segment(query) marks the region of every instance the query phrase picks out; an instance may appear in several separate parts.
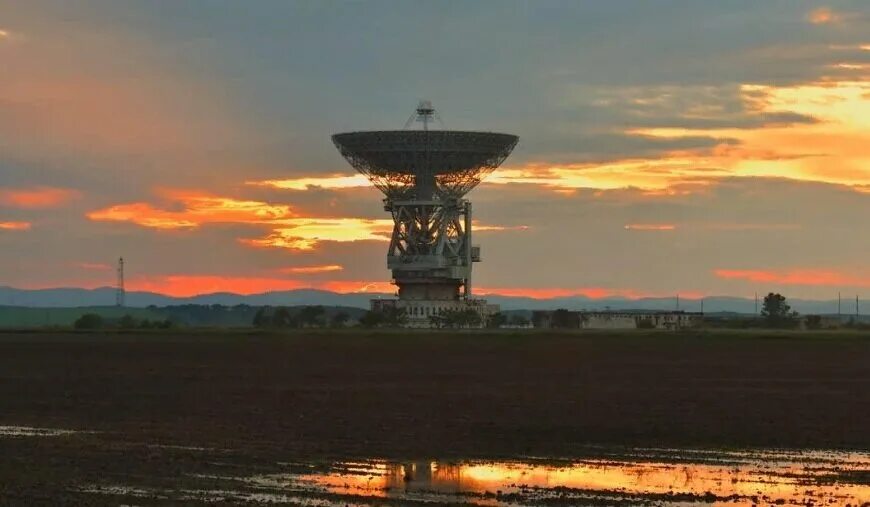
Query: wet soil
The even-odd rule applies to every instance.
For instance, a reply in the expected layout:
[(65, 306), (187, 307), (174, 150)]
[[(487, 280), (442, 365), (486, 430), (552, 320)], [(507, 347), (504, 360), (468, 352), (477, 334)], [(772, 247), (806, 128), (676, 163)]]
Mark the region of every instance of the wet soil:
[[(0, 438), (0, 498), (22, 498), (54, 504), (61, 494), (75, 504), (81, 501), (69, 488), (113, 475), (139, 478), (140, 483), (183, 481), (182, 477), (226, 466), (234, 473), (268, 473), (278, 461), (362, 458), (419, 459), (592, 456), (614, 447), (775, 448), (815, 448), (870, 449), (870, 335), (841, 333), (592, 333), (568, 334), (522, 333), (421, 333), (319, 332), (283, 334), (177, 332), (148, 334), (0, 333), (0, 424), (95, 431), (61, 438)], [(207, 458), (189, 447), (211, 449)]]

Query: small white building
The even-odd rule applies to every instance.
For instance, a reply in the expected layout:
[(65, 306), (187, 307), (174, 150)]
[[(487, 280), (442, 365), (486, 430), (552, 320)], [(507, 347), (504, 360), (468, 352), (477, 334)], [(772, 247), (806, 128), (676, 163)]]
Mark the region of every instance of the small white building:
[[(532, 320), (535, 328), (596, 329), (679, 329), (698, 326), (703, 321), (703, 314), (694, 312), (674, 311), (581, 311), (556, 310), (552, 311), (534, 311)], [(564, 312), (559, 316), (555, 312)]]

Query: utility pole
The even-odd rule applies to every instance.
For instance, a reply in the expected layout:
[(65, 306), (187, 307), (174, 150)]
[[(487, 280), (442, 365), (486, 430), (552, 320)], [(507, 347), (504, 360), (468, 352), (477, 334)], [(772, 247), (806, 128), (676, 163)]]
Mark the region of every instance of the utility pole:
[(755, 314), (756, 316), (759, 314), (758, 309), (758, 294), (756, 291), (754, 299), (755, 310)]
[(117, 271), (116, 292), (116, 300), (115, 302), (117, 307), (125, 307), (125, 300), (124, 271), (124, 260), (121, 256), (118, 261)]
[(841, 292), (838, 292), (838, 309), (837, 313), (838, 317), (838, 321), (841, 320), (841, 305), (842, 303)]

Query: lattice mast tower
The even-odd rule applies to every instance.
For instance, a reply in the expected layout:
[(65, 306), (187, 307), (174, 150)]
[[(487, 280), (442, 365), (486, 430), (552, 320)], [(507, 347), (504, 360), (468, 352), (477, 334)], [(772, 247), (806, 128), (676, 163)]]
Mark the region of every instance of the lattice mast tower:
[[(355, 132), (336, 134), (331, 138), (343, 157), (385, 194), (384, 209), (391, 213), (394, 224), (387, 256), (387, 265), (397, 286), (400, 300), (422, 300), (437, 301), (469, 299), (472, 293), (472, 263), (480, 260), (479, 248), (472, 246), (472, 203), (463, 197), (504, 161), (518, 142), (518, 136), (499, 133), (444, 130), (440, 118), (430, 102), (422, 100), (403, 130)], [(441, 124), (442, 130), (430, 129), (434, 121)], [(413, 124), (422, 124), (422, 129), (412, 129)]]

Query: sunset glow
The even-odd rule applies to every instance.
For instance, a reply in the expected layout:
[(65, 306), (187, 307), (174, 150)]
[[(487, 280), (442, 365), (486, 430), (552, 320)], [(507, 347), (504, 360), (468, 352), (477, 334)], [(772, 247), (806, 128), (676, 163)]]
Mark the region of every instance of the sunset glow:
[(176, 297), (187, 297), (218, 292), (228, 292), (245, 295), (259, 294), (274, 291), (281, 291), (303, 289), (317, 289), (343, 293), (383, 293), (392, 294), (397, 289), (388, 282), (351, 280), (336, 280), (317, 282), (288, 278), (272, 277), (225, 276), (211, 275), (178, 275), (136, 277), (127, 281), (127, 290), (156, 292)]
[(79, 192), (69, 189), (46, 187), (22, 188), (8, 188), (0, 187), (0, 207), (4, 206), (23, 209), (35, 209), (52, 208), (61, 206), (80, 196)]
[(673, 224), (627, 224), (623, 227), (627, 230), (650, 231), (672, 231), (677, 229), (677, 226)]
[[(72, 8), (20, 1), (0, 21), (0, 280), (12, 287), (97, 286), (111, 285), (117, 257), (128, 260), (129, 276), (181, 293), (230, 287), (232, 279), (245, 289), (333, 284), (337, 291), (394, 291), (384, 259), (393, 225), (380, 191), (343, 159), (330, 137), (337, 132), (400, 130), (418, 98), (432, 99), (442, 120), (434, 129), (503, 132), (520, 137), (510, 156), (466, 196), (474, 203), (473, 244), (482, 248), (484, 262), (475, 266), (473, 293), (532, 296), (640, 297), (694, 292), (712, 295), (743, 294), (780, 283), (792, 298), (825, 298), (831, 288), (866, 289), (870, 187), (870, 12), (863, 2), (804, 4), (759, 1), (742, 10), (717, 2), (699, 2), (690, 9), (642, 4), (627, 10), (602, 2), (601, 17), (581, 14), (587, 8), (567, 3), (538, 12), (539, 20), (500, 3), (462, 13), (468, 23), (456, 24), (451, 9), (371, 6), (346, 19), (319, 5), (310, 8), (279, 2), (248, 8), (242, 21), (226, 10), (144, 2), (130, 15), (129, 6), (86, 1)], [(417, 14), (422, 9), (453, 43), (434, 45), (423, 34), (390, 23), (398, 33), (372, 39), (359, 21)], [(408, 62), (408, 48), (427, 47), (425, 71)], [(603, 26), (625, 40), (589, 36)], [(470, 30), (494, 21), (503, 31)], [(491, 58), (508, 50), (511, 59)]]
[(301, 190), (306, 190), (310, 187), (316, 187), (332, 189), (339, 188), (350, 188), (371, 186), (371, 184), (365, 176), (358, 174), (356, 175), (335, 175), (319, 177), (310, 177), (291, 179), (256, 181), (251, 181), (247, 182), (248, 185), (267, 186), (280, 189)]
[(263, 238), (242, 238), (238, 240), (243, 244), (255, 247), (287, 248), (293, 250), (311, 250), (321, 241), (349, 242), (360, 241), (389, 241), (389, 236), (393, 226), (391, 220), (373, 220), (350, 218), (299, 218), (297, 219), (286, 219), (273, 222), (274, 230)]
[(31, 222), (15, 221), (2, 221), (0, 224), (0, 230), (17, 231), (24, 231), (29, 230), (32, 226)]
[(807, 15), (807, 20), (813, 24), (825, 24), (837, 22), (841, 20), (841, 16), (828, 7), (821, 7), (810, 11)]
[(278, 271), (287, 274), (316, 274), (342, 271), (343, 267), (340, 265), (336, 265), (305, 266), (283, 268)]
[(784, 271), (718, 269), (714, 271), (716, 276), (725, 279), (736, 279), (759, 283), (786, 285), (826, 286), (838, 287), (870, 287), (870, 274), (863, 275), (849, 274), (832, 270), (799, 269)]
[(220, 197), (194, 192), (170, 190), (162, 193), (168, 200), (182, 207), (181, 211), (171, 211), (159, 208), (144, 202), (121, 204), (90, 212), (86, 215), (92, 220), (130, 222), (141, 226), (160, 229), (194, 228), (209, 223), (261, 223), (286, 217), (294, 216), (289, 205), (273, 205), (263, 202)]

